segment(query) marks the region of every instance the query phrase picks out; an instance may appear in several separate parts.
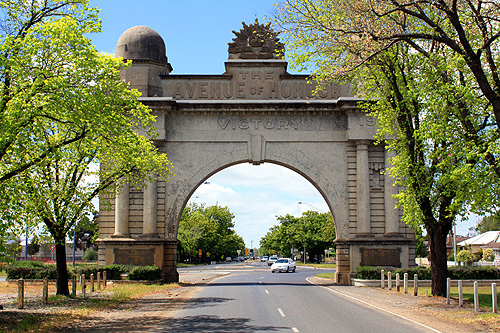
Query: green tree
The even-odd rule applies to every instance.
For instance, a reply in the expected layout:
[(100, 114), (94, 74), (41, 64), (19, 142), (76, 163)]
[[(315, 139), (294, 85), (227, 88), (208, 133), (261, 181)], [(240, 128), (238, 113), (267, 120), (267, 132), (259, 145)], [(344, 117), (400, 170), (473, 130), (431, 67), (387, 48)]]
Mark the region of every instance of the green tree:
[[(2, 93), (0, 107), (3, 135), (0, 150), (5, 149), (1, 161), (0, 185), (10, 196), (2, 198), (1, 203), (30, 215), (34, 223), (43, 223), (56, 243), (57, 294), (69, 295), (66, 264), (65, 239), (77, 222), (95, 210), (91, 201), (100, 195), (102, 203), (108, 197), (112, 197), (123, 183), (139, 186), (154, 177), (166, 181), (170, 173), (170, 164), (164, 154), (159, 154), (150, 139), (155, 137), (153, 124), (155, 120), (147, 108), (138, 102), (139, 93), (128, 89), (128, 85), (120, 80), (119, 70), (127, 66), (122, 61), (97, 52), (85, 34), (99, 32), (100, 26), (95, 10), (88, 8), (87, 1), (5, 1), (0, 3), (5, 13), (2, 26), (8, 23), (8, 33), (4, 36), (2, 47), (3, 75), (0, 89)], [(9, 214), (9, 221), (21, 221), (19, 214)]]
[(481, 234), (490, 231), (500, 231), (500, 215), (498, 212), (497, 214), (483, 217), (476, 227), (476, 231)]
[(273, 226), (260, 241), (261, 248), (267, 253), (275, 253), (288, 256), (292, 248), (301, 249), (305, 248), (310, 257), (311, 262), (315, 256), (319, 260), (325, 249), (327, 249), (333, 246), (333, 242), (336, 238), (335, 228), (332, 215), (328, 213), (319, 213), (315, 211), (306, 211), (301, 217), (297, 218), (291, 215), (282, 216), (278, 217), (279, 225)]
[(245, 246), (243, 239), (234, 230), (234, 216), (227, 207), (222, 207), (218, 205), (208, 206), (192, 203), (185, 208), (181, 217), (178, 230), (179, 250), (179, 258), (181, 261), (188, 258), (192, 261), (194, 258), (198, 257), (198, 252), (201, 248), (203, 254), (203, 258), (207, 258), (205, 254), (209, 253), (208, 260), (218, 260), (230, 256), (235, 256), (238, 250), (244, 250)]
[[(388, 149), (397, 151), (398, 155), (392, 162), (396, 166), (390, 171), (404, 190), (398, 195), (399, 203), (404, 206), (403, 220), (414, 227), (421, 225), (426, 229), (431, 249), (432, 294), (444, 295), (446, 291), (446, 238), (458, 214), (466, 214), (467, 204), (475, 211), (490, 210), (498, 195), (495, 191), (496, 186), (488, 186), (492, 181), (498, 184), (498, 133), (491, 107), (492, 100), (483, 98), (484, 92), (478, 90), (477, 74), (468, 59), (447, 44), (442, 44), (435, 33), (447, 33), (454, 28), (448, 20), (434, 21), (441, 16), (433, 1), (406, 2), (402, 7), (398, 1), (384, 2), (366, 0), (345, 2), (296, 0), (287, 1), (278, 9), (277, 22), (283, 29), (287, 46), (291, 49), (292, 62), (301, 68), (311, 65), (315, 67), (314, 78), (321, 83), (350, 79), (358, 95), (371, 101), (361, 106), (376, 117), (380, 130), (377, 137)], [(492, 63), (476, 70), (481, 71)], [(492, 45), (484, 44), (486, 50)], [(418, 9), (410, 14), (411, 8)], [(490, 42), (496, 42), (496, 35)]]

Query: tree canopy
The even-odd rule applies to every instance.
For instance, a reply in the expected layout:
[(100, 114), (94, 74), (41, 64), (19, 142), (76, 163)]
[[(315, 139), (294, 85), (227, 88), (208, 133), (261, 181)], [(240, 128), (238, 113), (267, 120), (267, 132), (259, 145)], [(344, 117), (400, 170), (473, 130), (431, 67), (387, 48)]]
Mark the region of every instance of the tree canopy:
[[(234, 230), (234, 215), (229, 211), (228, 207), (222, 207), (218, 205), (208, 206), (192, 203), (184, 209), (179, 225), (178, 233), (179, 247), (179, 260), (183, 261), (187, 259), (192, 260), (220, 260), (226, 257), (233, 257), (237, 256), (237, 250), (244, 250), (245, 245), (242, 237), (236, 234)], [(198, 250), (202, 250), (202, 255), (200, 259)]]
[(120, 78), (119, 71), (129, 65), (120, 60), (98, 52), (85, 35), (101, 31), (96, 9), (89, 8), (87, 0), (0, 1), (3, 15), (0, 26), (3, 30), (0, 53), (0, 128), (3, 134), (0, 140), (0, 198), (2, 229), (13, 226), (13, 221), (24, 228), (26, 223), (43, 223), (55, 241), (58, 276), (57, 293), (68, 295), (65, 246), (66, 236), (78, 221), (95, 211), (91, 201), (101, 195), (101, 200), (113, 196), (117, 189), (125, 182), (137, 187), (154, 178), (167, 181), (172, 168), (165, 154), (159, 153), (153, 142), (155, 118), (145, 106), (138, 102), (139, 92), (130, 89)]
[(498, 188), (500, 177), (498, 159), (499, 149), (498, 102), (499, 83), (497, 70), (498, 20), (498, 3), (478, 1), (386, 1), (365, 0), (341, 2), (324, 0), (286, 1), (278, 7), (276, 22), (281, 28), (293, 64), (302, 68), (314, 66), (314, 80), (324, 83), (334, 80), (347, 80), (351, 82), (357, 95), (369, 102), (359, 104), (363, 110), (376, 117), (379, 130), (377, 139), (398, 154), (392, 161), (395, 167), (388, 171), (395, 177), (403, 190), (398, 194), (399, 204), (404, 206), (404, 221), (414, 226), (424, 226), (429, 237), (431, 252), (432, 294), (444, 295), (447, 270), (446, 265), (446, 236), (451, 229), (457, 215), (467, 215), (470, 210), (478, 212), (491, 211), (498, 201)]
[(324, 254), (324, 250), (333, 247), (333, 243), (336, 238), (335, 227), (332, 215), (329, 213), (319, 213), (315, 211), (308, 211), (303, 213), (301, 217), (295, 217), (291, 215), (282, 216), (278, 217), (279, 224), (270, 228), (266, 235), (260, 239), (261, 252), (272, 254), (279, 254), (285, 256), (291, 256), (292, 249), (305, 249), (308, 254), (311, 262), (315, 256), (319, 260), (320, 256)]

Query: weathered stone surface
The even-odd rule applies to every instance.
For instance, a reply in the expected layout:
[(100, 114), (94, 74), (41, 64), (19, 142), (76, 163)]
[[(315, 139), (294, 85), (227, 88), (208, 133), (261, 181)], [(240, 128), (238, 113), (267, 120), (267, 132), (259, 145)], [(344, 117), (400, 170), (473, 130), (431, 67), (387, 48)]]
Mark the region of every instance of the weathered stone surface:
[[(117, 238), (111, 238), (113, 231), (120, 230), (119, 235), (129, 236), (130, 240), (122, 240), (133, 247), (141, 248), (141, 233), (151, 234), (156, 229), (150, 224), (156, 219), (158, 240), (165, 242), (159, 266), (163, 269), (166, 281), (178, 278), (175, 266), (178, 223), (184, 208), (195, 189), (214, 173), (239, 163), (274, 163), (292, 169), (310, 181), (322, 195), (334, 217), (337, 235), (338, 282), (348, 284), (357, 266), (364, 264), (397, 265), (403, 267), (413, 266), (414, 250), (413, 232), (399, 221), (399, 213), (394, 210), (386, 184), (392, 184), (384, 173), (387, 164), (384, 147), (375, 145), (373, 139), (377, 129), (376, 119), (361, 112), (357, 107), (358, 99), (353, 96), (349, 85), (331, 84), (316, 96), (311, 93), (315, 86), (306, 81), (307, 76), (287, 74), (286, 62), (278, 57), (269, 57), (268, 51), (271, 39), (263, 42), (254, 39), (246, 26), (235, 39), (225, 73), (218, 75), (173, 75), (157, 62), (134, 61), (131, 68), (122, 74), (132, 87), (144, 91), (140, 101), (147, 105), (157, 117), (155, 144), (165, 152), (175, 167), (175, 176), (166, 184), (158, 184), (156, 194), (133, 190), (129, 194), (131, 206), (126, 217), (126, 210), (121, 206), (118, 220), (114, 218), (114, 207), (109, 211), (101, 210), (99, 264), (114, 260), (109, 250), (116, 247)], [(261, 26), (258, 30), (261, 37), (267, 27)], [(125, 222), (131, 220), (130, 227), (126, 231)], [(156, 206), (157, 216), (150, 210)], [(264, 37), (277, 38), (271, 34)], [(142, 219), (147, 219), (147, 227)]]

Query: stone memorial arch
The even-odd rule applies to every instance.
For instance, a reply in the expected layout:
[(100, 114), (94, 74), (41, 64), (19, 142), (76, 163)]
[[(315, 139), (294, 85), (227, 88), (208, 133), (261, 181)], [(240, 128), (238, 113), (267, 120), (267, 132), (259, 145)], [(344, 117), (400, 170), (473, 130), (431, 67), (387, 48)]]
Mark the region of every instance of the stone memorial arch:
[(337, 235), (336, 243), (338, 268), (336, 276), (338, 284), (349, 284), (357, 266), (364, 265), (405, 267), (414, 266), (414, 234), (401, 220), (392, 197), (397, 191), (392, 178), (383, 174), (391, 154), (381, 145), (375, 145), (373, 138), (376, 131), (376, 120), (358, 111), (357, 102), (348, 85), (331, 84), (316, 96), (312, 95), (313, 85), (306, 82), (307, 76), (287, 74), (287, 64), (275, 50), (284, 50), (272, 28), (256, 23), (244, 26), (229, 45), (229, 59), (225, 64), (226, 72), (220, 75), (173, 75), (171, 66), (167, 60), (164, 41), (158, 33), (147, 27), (139, 26), (128, 29), (118, 40), (116, 55), (132, 61), (132, 67), (122, 72), (122, 77), (142, 93), (141, 102), (148, 106), (157, 117), (156, 127), (159, 135), (154, 142), (161, 152), (165, 152), (174, 166), (175, 174), (168, 183), (156, 181), (143, 190), (126, 186), (117, 197), (111, 210), (101, 209), (99, 221), (99, 265), (118, 263), (155, 265), (163, 269), (165, 282), (178, 281), (176, 262), (178, 225), (183, 209), (196, 188), (212, 175), (225, 168), (240, 163), (273, 163), (292, 169), (310, 181), (322, 195), (334, 217)]

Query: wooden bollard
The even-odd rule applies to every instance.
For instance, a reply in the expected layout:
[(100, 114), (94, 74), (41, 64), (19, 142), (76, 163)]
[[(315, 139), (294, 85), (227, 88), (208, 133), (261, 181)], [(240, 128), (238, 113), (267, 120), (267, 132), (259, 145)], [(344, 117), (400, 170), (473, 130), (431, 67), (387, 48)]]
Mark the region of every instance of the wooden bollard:
[(82, 274), (81, 279), (81, 284), (83, 297), (85, 300), (86, 294), (86, 279), (85, 274)]
[(388, 290), (392, 290), (392, 272), (390, 271), (388, 271)]
[(497, 287), (496, 283), (492, 283), (492, 311), (493, 313), (497, 313), (498, 311), (497, 306)]
[(101, 290), (101, 273), (103, 272), (98, 272), (97, 275), (97, 284), (98, 290)]
[(43, 285), (42, 300), (44, 304), (48, 304), (48, 277), (45, 277), (43, 281)]
[(18, 281), (18, 309), (23, 309), (24, 307), (24, 281), (21, 277)]
[(404, 273), (404, 293), (407, 294), (408, 294), (408, 273)]
[(400, 292), (400, 274), (398, 273), (396, 273), (396, 288), (397, 292)]
[(94, 275), (93, 272), (90, 276), (90, 292), (94, 292)]
[(77, 276), (75, 274), (72, 279), (72, 297), (76, 297), (77, 280)]
[(447, 288), (446, 292), (447, 300), (447, 304), (451, 304), (451, 279), (449, 278), (447, 278)]
[(107, 283), (107, 272), (105, 271), (103, 271), (103, 289), (106, 289)]
[(418, 274), (414, 274), (414, 296), (418, 296)]
[(476, 281), (474, 281), (474, 310), (475, 312), (479, 312), (479, 299), (478, 286), (478, 282)]
[(459, 306), (462, 307), (463, 307), (463, 285), (462, 280), (459, 280), (458, 283), (459, 302)]
[(385, 288), (385, 284), (384, 280), (385, 276), (385, 271), (383, 270), (381, 270), (381, 288), (383, 289)]

